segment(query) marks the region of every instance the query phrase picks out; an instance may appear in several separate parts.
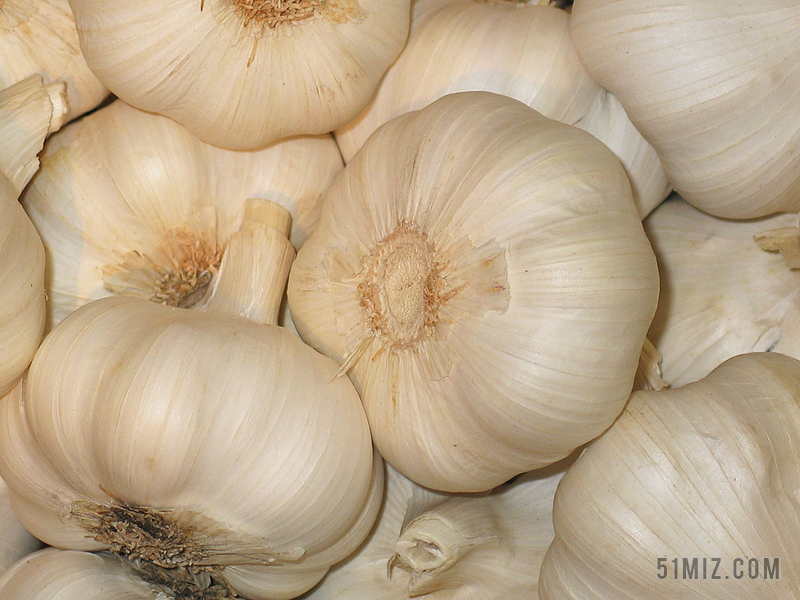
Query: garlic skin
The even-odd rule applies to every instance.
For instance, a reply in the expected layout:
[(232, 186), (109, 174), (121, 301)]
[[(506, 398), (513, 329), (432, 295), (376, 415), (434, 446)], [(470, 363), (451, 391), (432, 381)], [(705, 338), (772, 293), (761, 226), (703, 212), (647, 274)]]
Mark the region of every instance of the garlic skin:
[(359, 389), (379, 452), (391, 465), (418, 484), (444, 491), (486, 491), (514, 476), (559, 460), (606, 429), (622, 409), (630, 393), (645, 334), (655, 309), (658, 292), (657, 266), (631, 197), (630, 184), (620, 163), (609, 150), (586, 132), (547, 118), (518, 101), (485, 91), (447, 95), (425, 108), (394, 119), (375, 132), (326, 191), (319, 223), (292, 266), (288, 295), (295, 326), (305, 341), (340, 363)]
[(795, 117), (795, 106), (800, 84), (800, 73), (794, 67), (800, 60), (800, 4), (784, 0), (760, 0), (756, 2), (721, 3), (714, 0), (696, 0), (690, 3), (674, 0), (576, 0), (572, 13), (572, 33), (576, 48), (592, 77), (619, 99), (640, 132), (653, 145), (674, 188), (689, 204), (720, 217), (742, 219), (800, 210), (800, 157), (794, 150), (800, 141), (800, 128)]
[(119, 558), (112, 555), (48, 548), (39, 551), (21, 560), (0, 579), (0, 600), (74, 600), (78, 598), (85, 600), (169, 600), (174, 599), (138, 577), (131, 567), (127, 567)]
[(92, 70), (114, 94), (137, 108), (168, 116), (208, 143), (231, 149), (255, 149), (291, 135), (328, 133), (353, 118), (367, 104), (380, 78), (405, 44), (410, 20), (410, 0), (273, 0), (257, 3), (246, 0), (180, 0), (166, 5), (160, 0), (146, 0), (133, 6), (126, 0), (70, 0), (79, 34), (81, 47)]
[(68, 108), (63, 122), (68, 122), (96, 107), (106, 98), (108, 92), (89, 68), (81, 53), (75, 24), (68, 0), (3, 0), (0, 4), (0, 90), (35, 74), (41, 75), (46, 83), (52, 83), (58, 80), (65, 81)]
[(200, 300), (220, 261), (229, 238), (241, 222), (247, 197), (266, 198), (288, 209), (292, 217), (291, 241), (299, 247), (313, 228), (319, 213), (318, 198), (344, 164), (332, 136), (306, 136), (283, 141), (256, 152), (222, 150), (199, 141), (189, 131), (165, 117), (145, 113), (118, 100), (71, 125), (49, 139), (42, 157), (42, 166), (23, 195), (22, 204), (39, 231), (47, 252), (48, 330), (79, 306), (98, 298), (120, 293), (135, 295), (178, 306), (190, 306)]
[(42, 242), (31, 221), (18, 201), (21, 192), (39, 166), (38, 154), (41, 150), (46, 136), (60, 128), (67, 108), (65, 86), (63, 81), (46, 85), (40, 75), (34, 75), (0, 92), (0, 280), (3, 284), (0, 293), (0, 357), (0, 397), (12, 388), (29, 364), (41, 340), (45, 322), (45, 257)]
[(673, 386), (681, 386), (704, 377), (728, 358), (742, 353), (775, 351), (800, 359), (800, 272), (789, 267), (780, 253), (765, 252), (754, 240), (755, 236), (785, 228), (794, 232), (795, 244), (798, 240), (797, 215), (781, 214), (756, 220), (740, 221), (721, 219), (701, 212), (676, 195), (665, 202), (645, 220), (644, 225), (658, 260), (662, 284), (661, 299), (648, 335), (661, 353), (663, 378)]
[(642, 219), (667, 196), (671, 188), (655, 151), (634, 127), (618, 100), (594, 82), (581, 64), (570, 35), (570, 15), (564, 10), (540, 4), (509, 1), (492, 2), (469, 0), (416, 0), (411, 35), (405, 48), (383, 78), (372, 101), (359, 116), (333, 133), (347, 162), (377, 127), (394, 117), (423, 107), (446, 94), (467, 91), (488, 91), (518, 99), (548, 117), (586, 130), (608, 146), (619, 158), (630, 177), (636, 204)]
[[(671, 600), (682, 599), (734, 600), (772, 598), (784, 600), (800, 598), (800, 571), (795, 550), (800, 529), (796, 492), (800, 478), (796, 448), (800, 437), (800, 361), (777, 353), (754, 353), (737, 356), (725, 362), (701, 381), (670, 390), (635, 392), (616, 424), (587, 448), (565, 475), (556, 494), (553, 512), (555, 539), (542, 565), (539, 593), (542, 600)], [(698, 576), (690, 579), (681, 576), (683, 558), (690, 560), (698, 556)], [(764, 576), (764, 559), (772, 566), (774, 558), (779, 558), (779, 578)], [(760, 577), (748, 577), (749, 558), (758, 560)], [(660, 578), (657, 558), (666, 558), (668, 576)], [(743, 559), (745, 577), (737, 577), (736, 560)], [(719, 558), (717, 578), (712, 578), (713, 558)], [(678, 559), (678, 575), (673, 577), (672, 558)], [(706, 576), (701, 575), (703, 557), (708, 558)]]
[(16, 516), (11, 505), (8, 486), (0, 479), (0, 575), (6, 572), (16, 561), (37, 550), (41, 547), (41, 543), (27, 531)]
[(537, 600), (539, 567), (554, 536), (551, 517), (553, 496), (564, 471), (525, 475), (487, 495), (459, 495), (437, 494), (418, 486), (387, 465), (387, 487), (377, 525), (365, 544), (353, 555), (332, 569), (315, 589), (303, 596), (303, 600), (355, 600), (367, 597), (371, 600), (405, 600), (416, 597), (453, 600), (506, 600), (511, 597)]
[[(16, 396), (0, 404), (0, 472), (9, 486), (12, 504), (21, 522), (43, 542), (62, 549), (110, 551), (160, 568), (174, 579), (174, 590), (188, 576), (209, 575), (211, 580), (250, 600), (292, 599), (314, 586), (331, 566), (353, 552), (368, 534), (379, 510), (383, 486), (382, 462), (372, 447), (368, 424), (356, 390), (346, 378), (335, 378), (338, 365), (301, 342), (293, 333), (267, 322), (276, 315), (281, 293), (261, 293), (271, 280), (284, 283), (293, 249), (280, 229), (262, 222), (259, 201), (248, 203), (247, 219), (230, 244), (251, 246), (251, 257), (238, 250), (224, 258), (209, 300), (192, 310), (160, 305), (137, 297), (105, 297), (81, 307), (55, 327), (42, 343)], [(273, 263), (283, 276), (275, 276), (266, 265)]]

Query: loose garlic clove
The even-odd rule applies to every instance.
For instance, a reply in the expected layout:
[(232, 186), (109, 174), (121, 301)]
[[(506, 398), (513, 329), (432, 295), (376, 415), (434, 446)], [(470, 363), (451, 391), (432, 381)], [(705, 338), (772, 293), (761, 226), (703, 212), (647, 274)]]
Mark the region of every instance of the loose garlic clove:
[(666, 600), (700, 598), (705, 600), (792, 599), (800, 598), (800, 565), (796, 551), (800, 528), (797, 491), (800, 487), (800, 466), (797, 449), (800, 439), (800, 361), (777, 353), (754, 353), (733, 357), (700, 381), (672, 390), (635, 392), (622, 415), (604, 435), (587, 447), (562, 480), (556, 493), (553, 513), (555, 537), (542, 565), (539, 592), (541, 600)]
[(576, 0), (572, 14), (572, 34), (579, 55), (594, 79), (618, 98), (637, 127), (657, 151), (669, 179), (681, 196), (699, 209), (721, 217), (743, 219), (800, 209), (800, 154), (796, 151), (800, 138), (795, 108), (800, 86), (800, 72), (793, 66), (800, 62), (800, 3), (783, 0), (762, 0), (742, 2), (655, 0)]
[[(287, 218), (276, 219), (261, 199), (249, 201), (242, 227), (231, 239), (236, 251), (224, 259), (206, 306), (193, 310), (164, 306), (133, 297), (105, 297), (81, 307), (54, 328), (41, 345), (16, 397), (1, 404), (0, 469), (10, 489), (14, 509), (29, 530), (49, 545), (76, 550), (109, 549), (125, 557), (146, 563), (179, 588), (186, 573), (205, 576), (250, 600), (281, 600), (295, 597), (316, 585), (331, 565), (343, 559), (358, 547), (374, 524), (383, 491), (382, 462), (373, 449), (368, 425), (357, 393), (347, 378), (335, 378), (338, 366), (282, 328), (250, 320), (239, 315), (275, 316), (278, 308), (254, 303), (280, 301), (281, 293), (262, 294), (266, 285), (284, 286), (293, 249), (285, 235)], [(250, 256), (244, 269), (236, 266), (241, 244), (250, 245)]]
[(0, 4), (0, 90), (35, 74), (41, 75), (47, 84), (60, 80), (65, 82), (68, 108), (63, 121), (68, 122), (98, 106), (109, 93), (89, 68), (81, 53), (75, 24), (68, 0), (3, 0)]
[(38, 154), (41, 150), (46, 136), (60, 127), (66, 110), (65, 86), (63, 82), (45, 85), (40, 75), (34, 75), (0, 92), (0, 216), (0, 280), (3, 284), (0, 293), (0, 339), (4, 340), (0, 347), (0, 397), (8, 392), (27, 368), (41, 340), (45, 323), (45, 257), (41, 239), (17, 198), (39, 166)]
[(506, 0), (493, 2), (469, 0), (419, 0), (415, 2), (412, 33), (405, 48), (383, 78), (373, 99), (365, 110), (352, 121), (334, 132), (345, 159), (349, 161), (373, 131), (393, 117), (422, 108), (446, 94), (467, 91), (488, 91), (509, 96), (527, 104), (546, 116), (588, 131), (614, 151), (630, 177), (638, 210), (642, 219), (668, 195), (670, 187), (655, 151), (638, 132), (617, 100), (592, 80), (580, 62), (570, 36), (570, 16), (564, 10), (535, 3)]
[(333, 568), (319, 586), (305, 596), (302, 600), (353, 600), (367, 597), (371, 600), (404, 600), (415, 597), (438, 598), (457, 598), (461, 600), (506, 600), (510, 598), (536, 599), (540, 564), (554, 536), (551, 517), (553, 496), (564, 470), (541, 474), (529, 473), (487, 495), (463, 495), (435, 494), (415, 484), (387, 466), (387, 488), (382, 509), (374, 532), (357, 553)]
[(167, 118), (149, 114), (117, 101), (64, 128), (49, 140), (42, 158), (42, 166), (21, 200), (41, 235), (48, 255), (48, 330), (85, 302), (113, 294), (134, 295), (185, 308), (200, 301), (223, 256), (227, 241), (243, 220), (244, 199), (255, 196), (271, 200), (290, 211), (293, 224), (290, 240), (300, 247), (318, 219), (318, 197), (344, 165), (332, 135), (293, 138), (255, 152), (222, 150), (204, 143)]
[[(701, 212), (676, 195), (661, 205), (645, 220), (644, 225), (658, 260), (662, 283), (660, 302), (648, 335), (663, 356), (663, 379), (674, 386), (681, 386), (704, 377), (725, 360), (739, 354), (772, 350), (800, 358), (800, 272), (791, 269), (777, 252), (779, 245), (789, 252), (794, 235), (794, 245), (798, 245), (797, 215), (782, 214), (756, 220), (734, 221), (714, 217)], [(765, 252), (753, 238), (758, 237), (769, 248), (772, 241), (776, 253)]]
[(639, 356), (658, 299), (657, 265), (632, 199), (629, 181), (619, 161), (603, 144), (582, 130), (546, 118), (517, 100), (482, 91), (447, 95), (422, 110), (397, 117), (376, 131), (325, 193), (319, 225), (293, 263), (288, 295), (295, 325), (306, 341), (339, 362), (359, 388), (379, 451), (389, 463), (418, 484), (445, 491), (485, 491), (516, 475), (555, 462), (604, 431), (621, 411), (631, 391)]
[(327, 133), (351, 120), (368, 103), (381, 76), (401, 50), (407, 38), (410, 18), (410, 0), (269, 0), (255, 3), (250, 0), (180, 0), (166, 5), (160, 0), (143, 0), (133, 6), (126, 0), (71, 0), (84, 55), (93, 71), (118, 97), (139, 108), (170, 117), (208, 143), (231, 149), (254, 149), (293, 135)]

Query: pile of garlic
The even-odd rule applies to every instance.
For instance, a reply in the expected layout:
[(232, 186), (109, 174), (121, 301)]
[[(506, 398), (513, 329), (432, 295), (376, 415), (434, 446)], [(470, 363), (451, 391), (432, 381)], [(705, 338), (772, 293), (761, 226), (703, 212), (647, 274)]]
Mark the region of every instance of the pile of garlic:
[(800, 164), (797, 125), (788, 117), (800, 93), (800, 7), (786, 0), (724, 4), (703, 0), (179, 0), (173, 2), (102, 0), (0, 0), (0, 290), (0, 600), (134, 599), (139, 600), (508, 600), (799, 599), (800, 325), (798, 301)]

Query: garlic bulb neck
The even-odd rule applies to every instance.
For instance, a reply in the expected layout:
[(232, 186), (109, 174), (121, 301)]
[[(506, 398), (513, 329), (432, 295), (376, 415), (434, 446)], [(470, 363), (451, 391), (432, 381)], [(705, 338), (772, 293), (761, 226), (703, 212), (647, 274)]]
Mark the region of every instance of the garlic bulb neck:
[(408, 586), (409, 595), (419, 595), (432, 592), (442, 587), (437, 580), (443, 573), (452, 567), (465, 555), (480, 546), (499, 542), (497, 519), (486, 499), (474, 498), (470, 512), (458, 512), (459, 502), (447, 502), (427, 512), (413, 520), (404, 528), (396, 545), (394, 554), (387, 563), (388, 575), (397, 566), (410, 574)]
[(262, 29), (266, 27), (270, 29), (299, 22), (316, 17), (321, 17), (335, 23), (361, 20), (365, 15), (364, 11), (359, 7), (357, 0), (224, 0), (225, 4), (231, 7), (242, 22), (243, 27)]
[(244, 219), (239, 231), (234, 234), (228, 242), (218, 275), (214, 280), (208, 296), (199, 308), (242, 316), (260, 323), (274, 325), (278, 323), (281, 306), (291, 265), (297, 253), (288, 238), (291, 228), (291, 215), (286, 209), (270, 201), (258, 199), (249, 199), (246, 204)]

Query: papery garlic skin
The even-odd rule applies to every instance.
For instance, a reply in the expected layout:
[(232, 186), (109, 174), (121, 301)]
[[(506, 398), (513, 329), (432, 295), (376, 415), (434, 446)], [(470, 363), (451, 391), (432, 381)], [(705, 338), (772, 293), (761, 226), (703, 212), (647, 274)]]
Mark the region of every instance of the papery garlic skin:
[[(18, 401), (0, 403), (4, 431), (0, 443), (0, 468), (10, 488), (13, 505), (21, 521), (40, 539), (59, 548), (90, 550), (108, 548), (167, 567), (205, 568), (248, 599), (263, 600), (295, 597), (314, 585), (332, 564), (346, 557), (366, 537), (377, 513), (383, 487), (379, 459), (374, 457), (369, 430), (359, 399), (349, 380), (334, 377), (338, 365), (315, 352), (286, 330), (218, 312), (171, 308), (133, 297), (103, 297), (75, 311), (48, 335), (34, 359)], [(141, 530), (155, 539), (129, 545), (125, 532)], [(172, 531), (176, 537), (164, 541), (151, 531)], [(117, 520), (128, 524), (115, 534)]]
[(559, 460), (606, 429), (621, 410), (630, 392), (644, 336), (655, 308), (658, 291), (656, 263), (632, 200), (628, 178), (613, 153), (586, 132), (547, 118), (516, 100), (483, 91), (448, 95), (421, 110), (394, 119), (375, 132), (324, 195), (321, 219), (293, 265), (287, 294), (296, 328), (306, 341), (342, 364), (360, 390), (377, 448), (389, 463), (418, 484), (445, 491), (485, 491), (518, 474)]
[(119, 558), (110, 555), (48, 548), (32, 554), (19, 562), (0, 579), (0, 600), (74, 600), (78, 598), (85, 600), (171, 600), (169, 596), (144, 581), (122, 563)]
[[(702, 380), (673, 390), (635, 392), (622, 415), (606, 433), (587, 448), (563, 478), (555, 497), (554, 513), (555, 539), (542, 565), (539, 593), (542, 600), (669, 600), (683, 599), (734, 600), (769, 598), (784, 600), (800, 598), (800, 567), (795, 549), (800, 529), (796, 496), (800, 475), (796, 449), (800, 435), (800, 361), (777, 353), (754, 353), (731, 358)], [(708, 557), (707, 576), (694, 578), (672, 577), (672, 558), (683, 564), (683, 558)], [(737, 576), (735, 559), (742, 559), (745, 575), (751, 558), (760, 561), (760, 577)], [(779, 559), (779, 577), (763, 577), (764, 560)], [(668, 577), (659, 577), (658, 558), (666, 558), (669, 563)], [(720, 559), (716, 578), (711, 578), (712, 558)]]
[(48, 141), (42, 157), (42, 166), (21, 200), (41, 235), (48, 255), (48, 330), (75, 309), (91, 300), (117, 293), (133, 294), (185, 307), (199, 300), (220, 262), (227, 240), (241, 223), (246, 198), (260, 197), (280, 204), (292, 214), (291, 241), (299, 247), (313, 228), (319, 213), (318, 198), (344, 164), (331, 135), (298, 137), (252, 152), (223, 150), (198, 141), (189, 131), (167, 118), (139, 111), (118, 100), (66, 128)]
[(372, 101), (355, 119), (333, 132), (347, 162), (373, 131), (393, 117), (422, 108), (445, 94), (468, 91), (487, 91), (505, 95), (525, 103), (546, 116), (588, 131), (614, 151), (630, 176), (635, 202), (642, 218), (668, 195), (670, 187), (656, 152), (634, 127), (618, 100), (594, 82), (581, 64), (570, 35), (570, 15), (562, 9), (539, 4), (508, 1), (491, 2), (470, 0), (418, 0), (414, 5), (411, 36), (405, 48), (383, 78)]
[(64, 122), (74, 119), (99, 105), (109, 93), (89, 68), (80, 50), (77, 31), (68, 0), (3, 0), (0, 4), (0, 90), (35, 74), (41, 75), (47, 84), (60, 80), (65, 81), (69, 108)]
[(65, 86), (63, 82), (46, 85), (40, 75), (34, 75), (0, 92), (0, 284), (0, 351), (0, 396), (6, 394), (23, 374), (41, 340), (45, 324), (45, 257), (42, 242), (33, 224), (18, 201), (19, 196), (39, 166), (38, 154), (42, 149), (46, 136), (60, 128), (67, 108)]
[(661, 299), (648, 335), (661, 353), (663, 378), (673, 386), (681, 386), (704, 377), (725, 360), (739, 354), (772, 350), (800, 359), (800, 271), (789, 268), (781, 254), (765, 252), (754, 240), (754, 236), (786, 227), (794, 228), (796, 240), (799, 236), (797, 215), (782, 214), (756, 220), (740, 221), (727, 220), (704, 214), (677, 196), (666, 201), (644, 221), (644, 225), (658, 260), (662, 283)]
[[(41, 547), (41, 542), (30, 534), (20, 522), (13, 510), (10, 500), (8, 486), (0, 479), (0, 575), (6, 572), (16, 561), (37, 550)], [(13, 395), (13, 390), (8, 396)]]
[(70, 0), (84, 53), (91, 68), (115, 95), (136, 107), (170, 117), (208, 143), (231, 149), (253, 149), (296, 134), (325, 134), (349, 121), (367, 104), (381, 76), (401, 50), (407, 38), (410, 18), (410, 0), (271, 1), (256, 4), (242, 0), (182, 0), (166, 5), (159, 0), (139, 1), (134, 8), (127, 0)]
[(404, 600), (415, 597), (455, 600), (506, 600), (510, 598), (537, 599), (539, 568), (554, 535), (552, 524), (552, 500), (564, 470), (538, 475), (531, 473), (486, 495), (463, 495), (435, 494), (414, 484), (387, 465), (387, 490), (375, 530), (361, 548), (345, 561), (334, 567), (314, 590), (303, 596), (303, 600)]
[(672, 0), (576, 0), (572, 13), (572, 35), (581, 59), (592, 76), (619, 99), (636, 126), (657, 151), (674, 190), (697, 208), (721, 217), (743, 219), (800, 209), (800, 155), (794, 150), (800, 141), (800, 128), (795, 117), (796, 99), (800, 90), (800, 73), (794, 67), (800, 60), (800, 5), (787, 0), (760, 0), (755, 2), (723, 3), (712, 0), (697, 0), (689, 3)]

